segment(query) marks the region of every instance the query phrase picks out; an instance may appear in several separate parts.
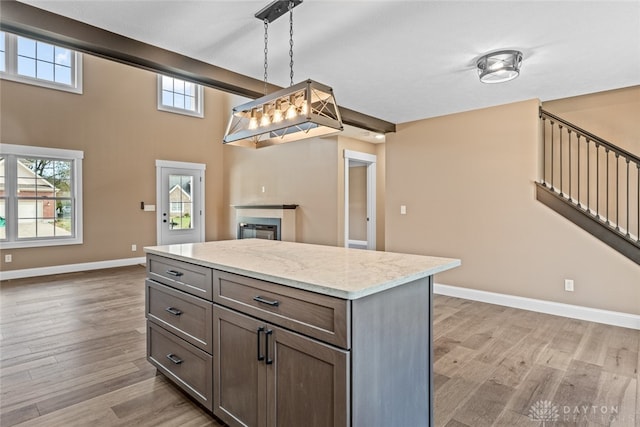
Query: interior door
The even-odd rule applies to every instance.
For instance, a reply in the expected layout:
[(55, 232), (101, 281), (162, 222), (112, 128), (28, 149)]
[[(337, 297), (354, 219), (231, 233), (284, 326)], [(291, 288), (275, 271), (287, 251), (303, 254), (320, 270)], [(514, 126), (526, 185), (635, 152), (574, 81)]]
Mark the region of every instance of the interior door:
[(204, 241), (204, 174), (205, 168), (203, 164), (198, 164), (178, 162), (157, 161), (157, 198), (159, 202), (158, 211), (157, 239), (159, 245), (200, 242)]
[(376, 156), (371, 154), (345, 150), (344, 152), (344, 247), (376, 250)]

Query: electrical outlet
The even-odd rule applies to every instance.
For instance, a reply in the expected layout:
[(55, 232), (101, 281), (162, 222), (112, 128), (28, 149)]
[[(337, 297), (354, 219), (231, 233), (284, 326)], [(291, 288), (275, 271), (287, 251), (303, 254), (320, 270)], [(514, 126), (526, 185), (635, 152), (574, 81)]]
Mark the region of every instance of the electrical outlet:
[(572, 292), (574, 291), (574, 281), (571, 279), (565, 279), (565, 283), (564, 285), (565, 291)]
[(137, 251), (137, 246), (136, 244), (132, 244), (131, 246), (131, 250), (134, 252)]
[(11, 263), (12, 261), (12, 254), (5, 254), (4, 261), (7, 263)]
[(407, 214), (407, 210), (406, 205), (401, 205), (400, 208), (400, 213), (401, 215), (405, 215)]

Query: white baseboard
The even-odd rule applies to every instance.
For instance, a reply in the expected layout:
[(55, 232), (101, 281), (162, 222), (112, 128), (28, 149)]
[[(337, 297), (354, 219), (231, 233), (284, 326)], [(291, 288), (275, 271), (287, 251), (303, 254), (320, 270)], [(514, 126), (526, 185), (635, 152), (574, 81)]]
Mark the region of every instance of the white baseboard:
[(640, 330), (640, 315), (605, 310), (548, 301), (490, 292), (441, 284), (434, 284), (434, 293), (449, 296), (521, 309), (594, 322), (611, 325)]
[(56, 274), (60, 274), (100, 269), (127, 266), (146, 263), (146, 257), (138, 257), (136, 258), (129, 258), (94, 262), (73, 264), (61, 265), (37, 268), (4, 271), (0, 272), (0, 280), (5, 280), (25, 278)]

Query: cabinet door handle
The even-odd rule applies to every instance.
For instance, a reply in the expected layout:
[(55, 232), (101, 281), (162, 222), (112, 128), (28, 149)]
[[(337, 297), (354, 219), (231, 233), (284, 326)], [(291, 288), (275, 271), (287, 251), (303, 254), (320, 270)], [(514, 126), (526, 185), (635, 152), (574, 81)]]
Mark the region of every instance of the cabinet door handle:
[(255, 301), (272, 306), (279, 306), (279, 301), (275, 300), (267, 300), (260, 296), (256, 296), (252, 299)]
[(167, 270), (166, 273), (172, 276), (179, 277), (183, 275), (185, 273), (179, 272), (181, 271), (171, 270)]
[(171, 314), (175, 316), (180, 316), (183, 312), (180, 310), (173, 307), (168, 307), (164, 310)]
[(166, 355), (167, 359), (168, 359), (173, 363), (177, 365), (181, 364), (184, 361), (173, 354), (171, 353)]
[(264, 355), (262, 354), (261, 353), (260, 336), (263, 331), (264, 331), (264, 327), (259, 327), (257, 330), (257, 360), (260, 361), (264, 360)]
[(273, 363), (273, 358), (272, 360), (269, 356), (269, 336), (272, 335), (273, 331), (268, 329), (265, 333), (265, 348), (266, 358), (265, 363), (268, 365)]

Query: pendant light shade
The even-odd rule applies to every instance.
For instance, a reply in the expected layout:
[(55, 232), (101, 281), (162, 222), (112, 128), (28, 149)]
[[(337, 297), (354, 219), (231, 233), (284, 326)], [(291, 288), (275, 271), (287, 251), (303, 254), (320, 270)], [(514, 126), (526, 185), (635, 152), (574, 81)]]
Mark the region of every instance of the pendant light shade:
[(508, 81), (518, 77), (523, 57), (522, 52), (515, 50), (503, 50), (484, 55), (477, 60), (477, 69), (481, 83), (499, 83)]
[(227, 144), (258, 148), (314, 137), (324, 136), (339, 132), (343, 129), (341, 118), (333, 93), (332, 88), (312, 80), (307, 80), (302, 82), (233, 108), (232, 113), (223, 142)]
[[(309, 79), (294, 85), (293, 80), (293, 8), (300, 4), (303, 0), (276, 0), (254, 15), (263, 22), (265, 31), (264, 66), (265, 96), (233, 108), (224, 138), (222, 143), (254, 148), (259, 148), (314, 137), (324, 136), (342, 131), (343, 127), (341, 117), (332, 88)], [(267, 94), (268, 46), (268, 25), (289, 11), (289, 47), (291, 85), (287, 88)]]

